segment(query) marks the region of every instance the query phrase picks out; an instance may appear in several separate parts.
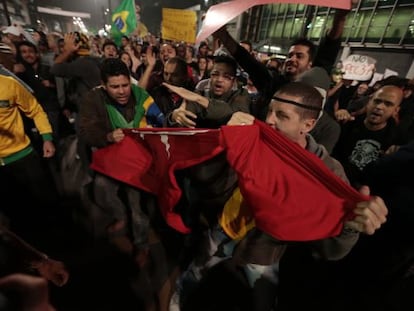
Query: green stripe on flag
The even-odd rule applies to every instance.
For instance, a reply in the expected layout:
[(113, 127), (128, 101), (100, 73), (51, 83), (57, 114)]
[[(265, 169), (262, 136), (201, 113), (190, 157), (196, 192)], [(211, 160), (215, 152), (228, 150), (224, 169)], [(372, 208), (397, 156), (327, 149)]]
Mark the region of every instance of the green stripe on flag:
[(127, 36), (134, 31), (137, 27), (137, 21), (135, 7), (135, 0), (123, 0), (121, 4), (114, 10), (112, 17), (111, 36), (117, 45), (120, 46), (122, 36), (126, 35)]

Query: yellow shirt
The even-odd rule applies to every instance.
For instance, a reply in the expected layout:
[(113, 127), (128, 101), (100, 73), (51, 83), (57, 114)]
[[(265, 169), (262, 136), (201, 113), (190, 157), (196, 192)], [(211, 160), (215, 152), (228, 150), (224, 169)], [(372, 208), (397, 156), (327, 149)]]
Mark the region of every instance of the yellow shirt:
[(22, 86), (14, 78), (0, 75), (0, 158), (8, 157), (26, 148), (30, 143), (29, 137), (25, 134), (23, 122), (20, 112), (22, 112), (28, 117), (33, 119), (36, 127), (41, 135), (52, 134), (52, 129), (46, 114), (41, 106), (33, 95)]

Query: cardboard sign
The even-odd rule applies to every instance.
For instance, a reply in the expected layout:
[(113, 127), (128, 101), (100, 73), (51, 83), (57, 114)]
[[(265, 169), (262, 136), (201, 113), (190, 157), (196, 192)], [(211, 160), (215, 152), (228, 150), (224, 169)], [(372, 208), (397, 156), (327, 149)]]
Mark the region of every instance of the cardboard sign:
[(183, 41), (189, 43), (195, 43), (196, 36), (197, 18), (196, 11), (165, 8), (162, 8), (162, 28), (161, 30), (163, 39), (177, 41)]
[(352, 54), (343, 61), (343, 65), (342, 69), (345, 73), (342, 78), (349, 80), (366, 81), (371, 79), (374, 73), (375, 69), (376, 60), (374, 58), (364, 55)]

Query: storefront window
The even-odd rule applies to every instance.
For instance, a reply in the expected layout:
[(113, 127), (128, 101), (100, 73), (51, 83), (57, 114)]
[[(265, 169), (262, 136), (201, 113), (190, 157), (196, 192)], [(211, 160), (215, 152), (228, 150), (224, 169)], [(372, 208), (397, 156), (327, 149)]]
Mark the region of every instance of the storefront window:
[(281, 20), (274, 20), (271, 24), (269, 31), (269, 37), (276, 37), (278, 38), (282, 37), (283, 23), (283, 21)]
[(294, 21), (293, 26), (292, 33), (291, 37), (294, 38), (298, 37), (302, 35), (302, 30), (304, 22), (305, 22), (303, 18), (295, 18)]
[(282, 37), (285, 38), (290, 38), (291, 30), (293, 23), (292, 19), (288, 18), (285, 23), (285, 28), (284, 28)]
[(350, 41), (362, 41), (363, 38), (368, 28), (371, 15), (371, 10), (367, 10), (369, 11), (361, 11), (355, 15), (355, 18), (353, 24), (352, 29), (350, 32)]
[(405, 44), (414, 44), (414, 20), (411, 20), (410, 23), (409, 27), (403, 42)]
[[(390, 21), (390, 25), (388, 27), (384, 37), (384, 42), (389, 43), (399, 43), (402, 37), (405, 33), (407, 29), (407, 25), (410, 25), (411, 20), (413, 17), (413, 8), (398, 8), (394, 13)], [(407, 30), (410, 32), (410, 29)]]
[(386, 29), (389, 18), (389, 11), (388, 9), (385, 13), (385, 10), (380, 10), (376, 12), (375, 12), (368, 30), (365, 41), (368, 42), (379, 42), (383, 34), (385, 29)]
[(322, 35), (322, 31), (325, 27), (326, 20), (327, 20), (326, 16), (317, 16), (313, 21), (311, 25), (310, 26), (310, 30), (309, 34), (310, 38), (315, 39), (319, 39)]

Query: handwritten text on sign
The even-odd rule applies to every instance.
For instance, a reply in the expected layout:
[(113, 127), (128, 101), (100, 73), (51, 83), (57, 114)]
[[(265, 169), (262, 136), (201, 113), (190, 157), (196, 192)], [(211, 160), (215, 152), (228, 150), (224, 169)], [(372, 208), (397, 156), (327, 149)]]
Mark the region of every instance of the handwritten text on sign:
[(371, 79), (375, 70), (375, 65), (376, 61), (374, 58), (367, 56), (354, 54), (347, 57), (347, 59), (343, 63), (343, 70), (345, 73), (343, 77), (344, 79), (362, 81), (366, 81)]
[(196, 33), (196, 27), (197, 19), (196, 12), (188, 10), (171, 9), (167, 8), (162, 8), (162, 38), (167, 40), (180, 41), (184, 41), (188, 43), (195, 43)]

